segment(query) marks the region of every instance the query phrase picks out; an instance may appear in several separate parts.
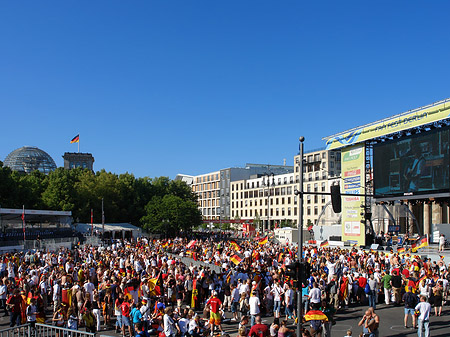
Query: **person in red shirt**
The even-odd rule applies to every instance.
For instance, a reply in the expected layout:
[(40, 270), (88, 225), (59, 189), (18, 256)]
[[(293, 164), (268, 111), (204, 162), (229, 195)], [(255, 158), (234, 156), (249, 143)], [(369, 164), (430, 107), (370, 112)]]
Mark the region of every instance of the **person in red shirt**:
[(14, 291), (14, 295), (9, 298), (6, 303), (10, 308), (10, 327), (14, 327), (16, 325), (21, 325), (21, 313), (24, 308), (22, 307), (23, 303), (22, 297), (21, 297), (19, 289), (15, 289)]
[(124, 336), (126, 335), (125, 330), (125, 328), (127, 325), (130, 336), (133, 336), (130, 320), (130, 311), (131, 311), (128, 297), (125, 297), (120, 307), (122, 314), (122, 335)]
[(251, 328), (248, 336), (251, 337), (268, 337), (269, 335), (269, 330), (267, 326), (267, 325), (261, 323), (261, 316), (257, 315), (255, 318), (255, 323)]
[(221, 325), (221, 318), (220, 311), (222, 304), (222, 303), (218, 297), (217, 299), (217, 292), (213, 291), (212, 297), (207, 301), (206, 306), (206, 307), (210, 306), (210, 320), (211, 332), (211, 336), (213, 336), (214, 332), (214, 327), (217, 326), (223, 335), (223, 331)]

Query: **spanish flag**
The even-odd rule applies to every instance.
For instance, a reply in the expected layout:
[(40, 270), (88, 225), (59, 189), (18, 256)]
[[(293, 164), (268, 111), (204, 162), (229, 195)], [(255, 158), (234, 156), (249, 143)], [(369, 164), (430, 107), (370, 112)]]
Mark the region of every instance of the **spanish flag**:
[(263, 245), (267, 243), (268, 241), (268, 237), (266, 236), (265, 238), (261, 239), (258, 243), (259, 245)]
[(399, 247), (397, 250), (398, 253), (404, 253), (405, 251), (405, 247)]
[(326, 241), (323, 241), (320, 245), (321, 249), (322, 248), (329, 246), (328, 240), (324, 240)]
[(417, 248), (421, 248), (427, 246), (428, 246), (428, 238), (425, 236), (423, 236), (419, 238), (418, 242), (419, 244)]
[(236, 265), (238, 265), (242, 260), (242, 259), (238, 254), (234, 254), (234, 255), (230, 257), (230, 260)]
[(79, 134), (74, 137), (73, 138), (70, 142), (71, 143), (79, 143)]

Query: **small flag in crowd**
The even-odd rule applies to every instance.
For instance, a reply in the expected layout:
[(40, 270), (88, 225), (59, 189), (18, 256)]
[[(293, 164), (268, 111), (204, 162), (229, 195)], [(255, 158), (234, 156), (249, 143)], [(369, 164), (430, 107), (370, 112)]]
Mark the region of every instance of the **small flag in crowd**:
[(428, 238), (425, 236), (423, 236), (419, 238), (418, 243), (419, 244), (417, 248), (422, 248), (426, 246), (428, 246)]
[(78, 143), (79, 141), (79, 134), (75, 136), (75, 138), (74, 136), (70, 142), (71, 143)]
[(405, 247), (399, 247), (397, 250), (398, 253), (404, 253), (405, 251)]
[(439, 256), (441, 260), (444, 260), (444, 256), (442, 255)]
[(258, 243), (259, 245), (263, 245), (267, 243), (268, 241), (268, 237), (266, 236), (265, 238), (261, 239)]
[(242, 260), (242, 259), (238, 254), (234, 254), (234, 255), (230, 257), (230, 260), (236, 265), (238, 265)]
[(234, 241), (230, 241), (230, 245), (234, 250), (238, 251), (242, 248)]
[(197, 240), (192, 240), (188, 243), (187, 248), (190, 249), (191, 248), (196, 244)]
[(323, 248), (329, 246), (329, 244), (328, 240), (324, 240), (326, 241), (321, 242), (320, 247)]

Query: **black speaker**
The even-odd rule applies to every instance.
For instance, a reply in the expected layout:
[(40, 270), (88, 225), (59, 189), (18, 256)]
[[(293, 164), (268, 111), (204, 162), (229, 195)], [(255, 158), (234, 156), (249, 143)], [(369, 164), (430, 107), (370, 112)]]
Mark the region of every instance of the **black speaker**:
[(331, 188), (331, 199), (333, 211), (336, 213), (340, 213), (341, 211), (341, 199), (340, 186), (338, 185), (332, 185)]

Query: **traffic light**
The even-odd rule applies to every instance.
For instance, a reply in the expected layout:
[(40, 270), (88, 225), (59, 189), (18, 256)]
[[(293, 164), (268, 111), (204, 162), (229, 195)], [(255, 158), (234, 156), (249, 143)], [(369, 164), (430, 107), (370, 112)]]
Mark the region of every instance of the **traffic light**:
[(308, 279), (311, 277), (311, 268), (310, 264), (306, 262), (302, 262), (301, 265), (300, 272), (301, 274), (299, 278), (303, 284), (306, 284)]
[(299, 262), (294, 262), (286, 266), (286, 276), (288, 276), (292, 279), (294, 280), (298, 280), (299, 271), (301, 267)]
[(331, 199), (333, 211), (336, 213), (340, 213), (341, 211), (341, 199), (340, 186), (338, 185), (332, 185), (331, 188)]

